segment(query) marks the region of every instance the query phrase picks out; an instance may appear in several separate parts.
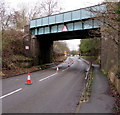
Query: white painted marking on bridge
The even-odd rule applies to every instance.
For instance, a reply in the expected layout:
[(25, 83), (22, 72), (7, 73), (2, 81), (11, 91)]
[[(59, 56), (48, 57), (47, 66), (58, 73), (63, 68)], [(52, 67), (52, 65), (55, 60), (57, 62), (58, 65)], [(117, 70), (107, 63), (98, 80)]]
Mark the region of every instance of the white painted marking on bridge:
[(23, 89), (21, 88), (20, 88), (16, 90), (7, 94), (0, 97), (0, 99), (4, 98), (13, 94), (20, 91), (21, 90)]
[(54, 73), (56, 74), (53, 74), (49, 76), (39, 80), (39, 82), (43, 81), (49, 78), (54, 76), (55, 75), (59, 73)]

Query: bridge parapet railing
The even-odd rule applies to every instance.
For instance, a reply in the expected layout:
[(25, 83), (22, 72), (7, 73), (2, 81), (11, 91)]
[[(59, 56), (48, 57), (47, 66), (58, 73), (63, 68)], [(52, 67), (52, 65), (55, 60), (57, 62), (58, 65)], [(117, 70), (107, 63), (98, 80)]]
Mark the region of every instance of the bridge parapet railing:
[(31, 20), (30, 24), (30, 28), (33, 28), (47, 26), (57, 24), (62, 24), (67, 23), (73, 21), (85, 20), (91, 18), (96, 17), (99, 11), (100, 12), (106, 12), (106, 4), (101, 4), (103, 5), (96, 5), (91, 7), (83, 8), (75, 10), (62, 13), (49, 16), (39, 18), (32, 20)]

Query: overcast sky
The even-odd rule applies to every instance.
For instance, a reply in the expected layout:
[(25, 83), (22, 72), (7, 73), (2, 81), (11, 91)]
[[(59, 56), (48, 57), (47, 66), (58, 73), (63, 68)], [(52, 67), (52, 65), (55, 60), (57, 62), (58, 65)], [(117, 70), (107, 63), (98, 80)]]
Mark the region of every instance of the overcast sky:
[[(77, 9), (86, 7), (98, 4), (102, 2), (104, 0), (59, 0), (60, 4), (63, 9), (63, 11), (68, 11)], [(32, 5), (34, 5), (37, 1), (41, 1), (39, 0), (5, 0), (8, 4), (9, 5), (13, 8), (17, 9), (21, 3), (27, 4), (28, 7), (32, 7)], [(80, 45), (80, 40), (73, 40), (75, 41), (71, 40), (67, 40), (69, 41), (66, 41), (71, 51), (72, 50), (77, 50), (78, 48), (79, 43)]]

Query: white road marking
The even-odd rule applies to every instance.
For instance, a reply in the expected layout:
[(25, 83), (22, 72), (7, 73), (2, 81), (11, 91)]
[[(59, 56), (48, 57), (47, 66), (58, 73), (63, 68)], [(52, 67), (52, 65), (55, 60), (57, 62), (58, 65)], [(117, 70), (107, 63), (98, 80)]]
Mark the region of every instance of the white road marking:
[(45, 80), (59, 73), (54, 73), (56, 74), (53, 74), (49, 76), (39, 80), (40, 82)]
[(1, 99), (13, 94), (20, 91), (21, 90), (23, 89), (21, 88), (18, 89), (12, 92), (2, 96), (0, 98)]
[(62, 72), (63, 72), (69, 68), (65, 68), (67, 69), (62, 70)]

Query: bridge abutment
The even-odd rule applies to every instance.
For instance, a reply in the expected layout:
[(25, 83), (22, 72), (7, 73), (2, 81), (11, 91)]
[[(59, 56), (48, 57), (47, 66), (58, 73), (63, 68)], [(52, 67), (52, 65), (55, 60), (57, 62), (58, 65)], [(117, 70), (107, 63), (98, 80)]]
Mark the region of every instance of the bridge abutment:
[(53, 41), (51, 40), (47, 40), (42, 38), (42, 39), (38, 36), (34, 38), (31, 40), (31, 45), (32, 49), (31, 47), (32, 56), (34, 60), (34, 65), (38, 65), (47, 63), (51, 63), (52, 62), (53, 48)]

